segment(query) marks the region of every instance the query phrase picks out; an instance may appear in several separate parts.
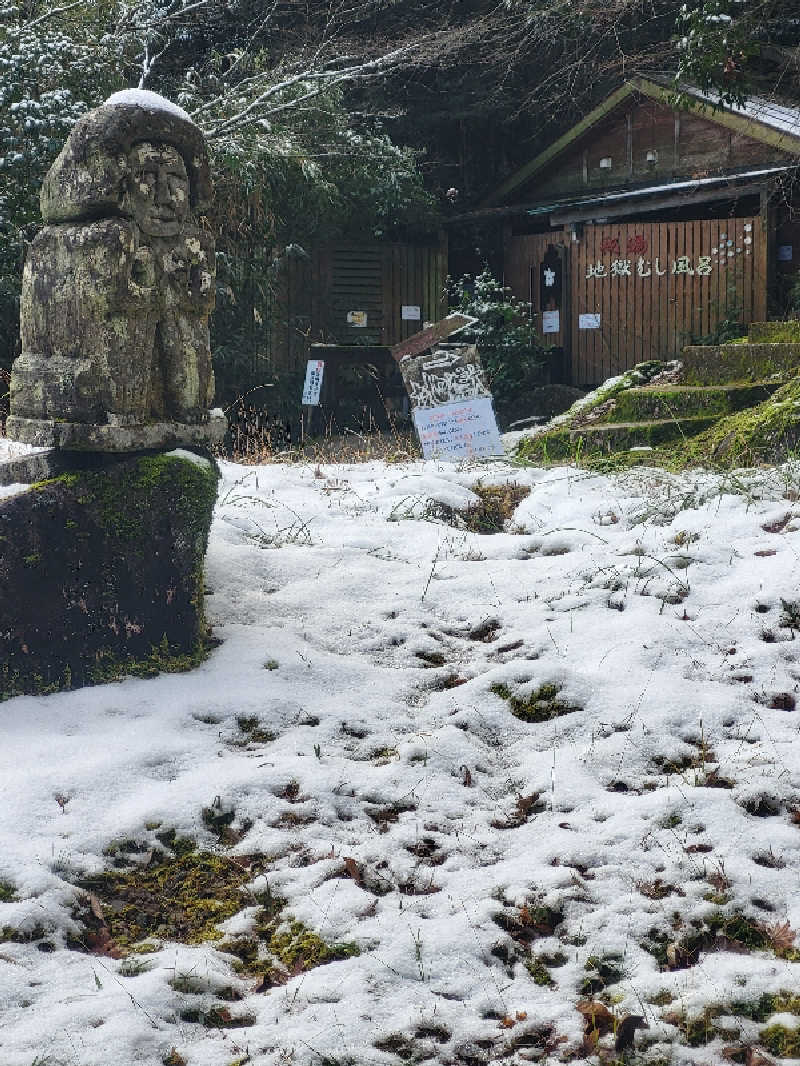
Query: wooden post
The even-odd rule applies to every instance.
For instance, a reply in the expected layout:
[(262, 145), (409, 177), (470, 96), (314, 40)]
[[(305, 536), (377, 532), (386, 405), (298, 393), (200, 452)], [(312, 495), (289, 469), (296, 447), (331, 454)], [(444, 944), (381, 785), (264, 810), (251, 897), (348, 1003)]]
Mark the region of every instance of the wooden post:
[(390, 351), (391, 356), (399, 363), (403, 359), (421, 353), (438, 342), (444, 340), (456, 331), (475, 322), (474, 318), (458, 313), (453, 313), (434, 325), (414, 334), (405, 341), (391, 346)]

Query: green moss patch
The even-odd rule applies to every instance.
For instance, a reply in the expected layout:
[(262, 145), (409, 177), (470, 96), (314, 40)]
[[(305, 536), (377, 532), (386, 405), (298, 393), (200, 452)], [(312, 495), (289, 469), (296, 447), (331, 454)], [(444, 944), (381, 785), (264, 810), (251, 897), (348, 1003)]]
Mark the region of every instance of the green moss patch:
[(791, 343), (800, 344), (800, 321), (795, 320), (787, 321), (755, 322), (750, 324), (748, 328), (748, 341), (755, 343)]
[(800, 441), (800, 377), (787, 382), (767, 400), (757, 406), (722, 419), (709, 429), (692, 440), (683, 442), (672, 456), (665, 455), (666, 464), (678, 468), (694, 465), (706, 465), (726, 468), (784, 461)]
[(695, 345), (684, 348), (681, 357), (683, 365), (683, 383), (690, 385), (706, 385), (739, 382), (760, 382), (776, 377), (785, 379), (795, 373), (800, 365), (800, 344), (792, 343), (749, 342), (743, 343), (725, 343), (707, 346)]
[(604, 990), (609, 985), (616, 984), (624, 978), (625, 974), (622, 964), (622, 956), (614, 954), (609, 954), (602, 956), (590, 956), (586, 961), (584, 968), (587, 975), (582, 979), (579, 990), (581, 995), (588, 996), (594, 995)]
[(81, 915), (86, 934), (73, 946), (91, 949), (110, 942), (123, 954), (141, 942), (153, 938), (192, 944), (223, 939), (218, 924), (236, 913), (252, 901), (241, 890), (259, 871), (262, 862), (257, 858), (232, 858), (205, 851), (193, 851), (169, 858), (162, 854), (147, 865), (127, 870), (109, 871), (80, 882), (80, 887), (92, 894)]
[(525, 960), (524, 966), (532, 978), (535, 984), (544, 987), (555, 987), (555, 982), (548, 968), (540, 957), (532, 956)]
[(359, 955), (359, 948), (354, 943), (328, 944), (300, 921), (290, 921), (276, 929), (269, 938), (268, 950), (292, 975), (327, 963)]
[(328, 943), (301, 922), (284, 916), (286, 901), (267, 893), (261, 899), (261, 906), (254, 919), (253, 934), (234, 938), (219, 945), (220, 949), (234, 956), (237, 960), (234, 968), (243, 976), (260, 976), (265, 988), (284, 984), (292, 977), (319, 966), (358, 956), (361, 949), (354, 943)]
[(186, 1008), (179, 1013), (181, 1020), (190, 1023), (198, 1024), (210, 1029), (224, 1029), (248, 1027), (253, 1026), (256, 1022), (256, 1016), (248, 1013), (240, 1014), (235, 1014), (224, 1004), (216, 1004), (204, 1009), (197, 1007)]
[(527, 694), (513, 691), (506, 683), (495, 683), (489, 688), (493, 693), (508, 702), (513, 715), (523, 721), (531, 723), (541, 723), (583, 709), (578, 705), (571, 704), (559, 697), (562, 686), (550, 683), (543, 684)]
[(16, 897), (16, 893), (15, 886), (9, 881), (0, 878), (0, 903), (12, 902)]
[(704, 426), (695, 421), (696, 433), (686, 433), (688, 419), (681, 423), (682, 431), (673, 440), (649, 445), (648, 450), (629, 451), (634, 432), (641, 432), (636, 446), (645, 444), (646, 426), (630, 427), (616, 441), (576, 429), (558, 428), (520, 441), (516, 457), (523, 462), (544, 465), (562, 462), (572, 462), (584, 469), (606, 472), (619, 471), (642, 465), (661, 467), (675, 471), (697, 466), (726, 471), (735, 467), (780, 463), (800, 447), (800, 376), (784, 384), (762, 403), (723, 417)]
[(251, 744), (258, 745), (272, 742), (275, 738), (276, 734), (262, 726), (260, 720), (257, 716), (240, 716), (236, 719), (238, 728), (243, 735), (243, 739), (240, 743), (245, 746)]
[[(742, 1032), (738, 1020), (763, 1023), (777, 1013), (787, 1013), (800, 1016), (800, 998), (787, 991), (783, 990), (776, 993), (764, 993), (756, 1000), (742, 1000), (711, 1004), (700, 1014), (689, 1017), (682, 1013), (667, 1012), (663, 1018), (680, 1029), (685, 1043), (692, 1047), (702, 1047), (716, 1039), (737, 1040)], [(800, 1029), (774, 1022), (759, 1031), (759, 1040), (771, 1053), (779, 1057), (800, 1058)], [(732, 1047), (726, 1057), (735, 1062), (746, 1061), (746, 1046), (742, 1045), (740, 1058), (737, 1047)], [(664, 997), (663, 1002), (670, 1002)]]
[(713, 416), (720, 417), (758, 404), (768, 399), (778, 385), (762, 383), (755, 385), (730, 385), (691, 387), (685, 386), (632, 388), (619, 395), (613, 408), (603, 420), (609, 422), (624, 422), (643, 419), (665, 420), (670, 419), (680, 420), (693, 416)]
[(662, 968), (670, 970), (685, 969), (695, 965), (699, 960), (701, 953), (725, 950), (741, 952), (754, 951), (769, 951), (779, 957), (792, 961), (800, 958), (800, 953), (778, 935), (760, 921), (737, 911), (732, 913), (717, 910), (701, 919), (693, 919), (690, 930), (681, 936), (654, 929), (650, 933), (641, 946), (656, 958)]
[(760, 1030), (760, 1040), (771, 1053), (780, 1058), (800, 1058), (800, 1027), (796, 1028), (775, 1023)]
[[(119, 681), (127, 677), (150, 678), (155, 677), (162, 673), (177, 673), (191, 671), (207, 659), (211, 649), (219, 642), (211, 639), (207, 633), (199, 635), (190, 651), (186, 651), (168, 641), (165, 635), (158, 644), (152, 645), (148, 654), (140, 658), (125, 656), (118, 657), (112, 650), (105, 650), (98, 653), (94, 665), (90, 668), (87, 679), (92, 685)], [(51, 689), (56, 692), (60, 687), (71, 688), (71, 674), (65, 684)]]

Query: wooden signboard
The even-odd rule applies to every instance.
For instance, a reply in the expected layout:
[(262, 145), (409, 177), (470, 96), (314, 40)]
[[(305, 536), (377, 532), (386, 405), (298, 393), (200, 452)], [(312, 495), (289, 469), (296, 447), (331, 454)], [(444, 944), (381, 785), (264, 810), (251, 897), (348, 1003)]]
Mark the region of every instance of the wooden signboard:
[(458, 313), (453, 313), (434, 325), (414, 334), (406, 340), (392, 346), (390, 352), (393, 358), (399, 363), (408, 357), (420, 354), (437, 343), (442, 341), (458, 330), (475, 322), (476, 318)]
[(476, 346), (466, 346), (447, 350), (440, 349), (414, 358), (407, 357), (399, 365), (411, 401), (413, 418), (425, 458), (455, 460), (489, 457), (503, 454), (503, 448), (492, 407), (492, 397), (485, 379)]

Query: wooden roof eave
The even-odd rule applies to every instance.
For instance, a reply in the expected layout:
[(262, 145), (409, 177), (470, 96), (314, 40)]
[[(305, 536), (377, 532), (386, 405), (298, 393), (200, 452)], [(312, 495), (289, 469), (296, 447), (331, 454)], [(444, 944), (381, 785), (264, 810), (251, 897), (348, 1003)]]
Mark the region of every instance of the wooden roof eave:
[(733, 201), (748, 195), (758, 195), (768, 188), (774, 178), (766, 177), (760, 181), (741, 185), (733, 185), (713, 189), (667, 194), (646, 199), (640, 198), (623, 201), (605, 207), (601, 202), (576, 210), (557, 211), (549, 215), (550, 227), (558, 227), (576, 222), (584, 222), (594, 218), (612, 219), (707, 203)]

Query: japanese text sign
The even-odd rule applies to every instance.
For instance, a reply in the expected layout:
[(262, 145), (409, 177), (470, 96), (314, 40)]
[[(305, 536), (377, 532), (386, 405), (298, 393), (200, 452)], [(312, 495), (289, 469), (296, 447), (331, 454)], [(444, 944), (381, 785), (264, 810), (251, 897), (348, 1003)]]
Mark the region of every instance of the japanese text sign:
[(414, 423), (421, 443), (424, 459), (434, 458), (455, 460), (503, 455), (503, 448), (492, 407), (491, 397), (485, 396), (428, 409), (415, 409), (413, 413)]
[(324, 361), (320, 360), (308, 360), (305, 380), (302, 397), (302, 404), (315, 406), (319, 404), (322, 381), (324, 369)]

